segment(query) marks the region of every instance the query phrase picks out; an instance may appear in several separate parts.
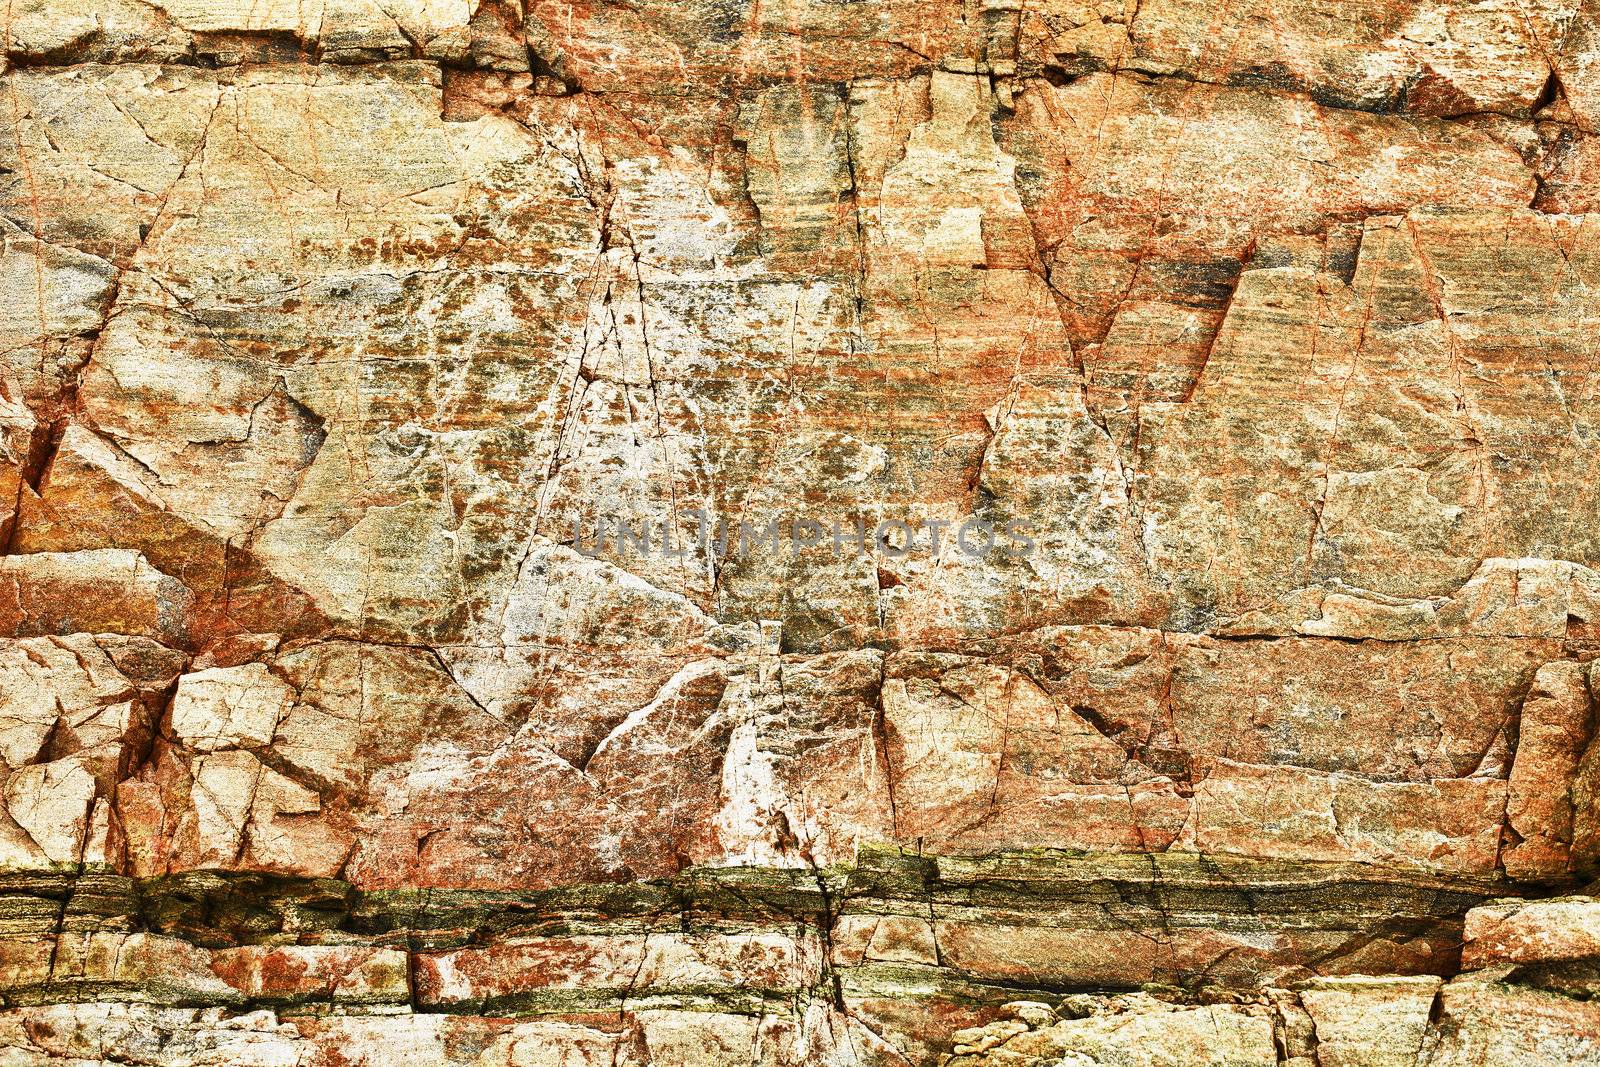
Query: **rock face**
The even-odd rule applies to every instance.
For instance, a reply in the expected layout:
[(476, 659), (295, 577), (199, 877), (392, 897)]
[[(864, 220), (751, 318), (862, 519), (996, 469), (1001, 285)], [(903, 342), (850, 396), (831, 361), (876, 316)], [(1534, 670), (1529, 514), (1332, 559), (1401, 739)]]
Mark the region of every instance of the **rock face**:
[(1194, 0), (633, 0), (15, 1), (3, 11), (0, 147), (0, 1065), (698, 1065), (1498, 1067), (1600, 1063), (1600, 315), (1600, 8), (1586, 0), (1200, 4)]

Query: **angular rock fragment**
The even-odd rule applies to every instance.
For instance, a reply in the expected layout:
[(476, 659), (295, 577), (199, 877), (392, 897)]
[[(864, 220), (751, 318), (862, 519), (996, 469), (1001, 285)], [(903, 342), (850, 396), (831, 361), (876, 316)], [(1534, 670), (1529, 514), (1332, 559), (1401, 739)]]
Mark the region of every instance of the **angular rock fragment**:
[(140, 553), (122, 549), (98, 549), (80, 552), (13, 555), (0, 560), (0, 575), (4, 580), (7, 594), (0, 598), (0, 623), (9, 635), (17, 637), (109, 632), (156, 639), (171, 645), (187, 644), (194, 596), (180, 581), (154, 568)]
[(1429, 1036), (1430, 1014), (1441, 984), (1437, 977), (1379, 978), (1356, 976), (1316, 980), (1298, 989), (1299, 999), (1314, 1026), (1316, 1062), (1334, 1067), (1381, 1067), (1414, 1064), (1422, 1054)]
[(1596, 926), (1597, 904), (1591, 897), (1573, 896), (1540, 901), (1514, 901), (1498, 902), (1474, 909), (1467, 915), (1463, 951), (1463, 967), (1475, 969), (1507, 963), (1522, 964), (1592, 958), (1600, 954), (1600, 926)]
[(1530, 881), (1560, 879), (1572, 870), (1573, 790), (1580, 760), (1595, 734), (1590, 695), (1582, 664), (1560, 660), (1541, 667), (1522, 706), (1516, 757), (1509, 776), (1506, 819), (1508, 830), (1521, 839), (1503, 849), (1502, 862), (1509, 876)]

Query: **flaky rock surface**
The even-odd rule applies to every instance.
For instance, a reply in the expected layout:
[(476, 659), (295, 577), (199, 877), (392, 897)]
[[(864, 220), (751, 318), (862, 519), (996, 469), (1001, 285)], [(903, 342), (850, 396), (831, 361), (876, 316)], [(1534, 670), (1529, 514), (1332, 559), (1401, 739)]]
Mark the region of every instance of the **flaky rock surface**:
[(0, 1065), (606, 1065), (1523, 1067), (1600, 1063), (1600, 228), (1600, 13), (1592, 0), (1199, 3), (1194, 0), (316, 0), (14, 0), (0, 19)]

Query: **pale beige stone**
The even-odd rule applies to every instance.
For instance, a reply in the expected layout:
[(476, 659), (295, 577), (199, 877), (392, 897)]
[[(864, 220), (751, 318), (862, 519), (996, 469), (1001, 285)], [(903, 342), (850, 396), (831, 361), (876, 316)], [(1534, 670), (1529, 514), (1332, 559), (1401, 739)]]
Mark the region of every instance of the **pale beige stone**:
[(266, 746), (274, 739), (279, 723), (294, 702), (294, 692), (262, 663), (253, 663), (231, 668), (215, 668), (181, 676), (171, 707), (171, 729), (181, 744), (197, 752), (213, 752), (223, 749)]
[[(4, 782), (5, 811), (50, 864), (75, 864), (81, 861), (85, 837), (96, 792), (96, 781), (79, 759), (68, 759), (27, 766), (12, 772)], [(6, 855), (7, 866), (30, 866), (25, 857)]]
[(1600, 902), (1591, 897), (1572, 896), (1536, 901), (1502, 901), (1472, 909), (1467, 915), (1464, 935), (1463, 967), (1475, 969), (1506, 963), (1535, 963), (1600, 957)]
[(1418, 1062), (1428, 1035), (1431, 1011), (1442, 980), (1435, 977), (1395, 978), (1352, 976), (1318, 979), (1300, 988), (1299, 996), (1315, 1027), (1317, 1063), (1332, 1067), (1407, 1067)]

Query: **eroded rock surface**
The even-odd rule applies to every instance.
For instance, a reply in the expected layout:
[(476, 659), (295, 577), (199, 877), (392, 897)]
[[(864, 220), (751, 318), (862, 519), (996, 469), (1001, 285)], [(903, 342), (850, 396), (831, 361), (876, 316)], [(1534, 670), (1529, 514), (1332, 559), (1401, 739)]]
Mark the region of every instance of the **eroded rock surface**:
[(1600, 12), (1587, 0), (1370, 0), (1348, 5), (1036, 0), (637, 0), (16, 1), (0, 19), (0, 1064), (299, 1064), (1285, 1065), (1327, 1067), (1600, 1065), (1600, 225)]

